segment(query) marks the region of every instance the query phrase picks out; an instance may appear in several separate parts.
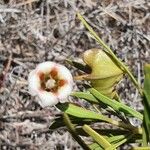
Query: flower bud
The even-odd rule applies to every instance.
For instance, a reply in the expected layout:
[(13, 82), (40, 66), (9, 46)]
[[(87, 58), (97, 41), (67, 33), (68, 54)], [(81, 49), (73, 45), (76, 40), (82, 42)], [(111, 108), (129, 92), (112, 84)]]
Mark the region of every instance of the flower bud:
[(115, 94), (115, 89), (114, 89), (117, 83), (121, 80), (123, 76), (123, 72), (121, 69), (114, 60), (109, 54), (102, 50), (98, 49), (94, 48), (96, 49), (91, 49), (84, 52), (83, 55), (83, 60), (90, 68), (91, 66), (91, 74), (90, 74), (84, 78), (87, 80), (90, 80), (91, 82), (92, 87), (93, 87), (103, 94), (109, 97), (113, 98)]

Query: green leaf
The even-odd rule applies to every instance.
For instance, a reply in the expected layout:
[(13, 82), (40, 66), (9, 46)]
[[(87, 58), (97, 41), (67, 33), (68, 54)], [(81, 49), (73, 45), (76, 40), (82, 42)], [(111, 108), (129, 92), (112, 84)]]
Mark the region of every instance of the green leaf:
[[(97, 128), (93, 128), (96, 132), (104, 136), (108, 137), (115, 136), (126, 135), (130, 132), (128, 130), (122, 129), (118, 128), (120, 129), (116, 128), (118, 129), (105, 129)], [(86, 136), (85, 132), (81, 129), (83, 128), (78, 127), (77, 130), (79, 134), (80, 132), (80, 135), (85, 136)], [(136, 138), (137, 136), (139, 140), (141, 138), (141, 134), (136, 134)]]
[(134, 132), (135, 133), (140, 133), (141, 135), (141, 130), (138, 128), (136, 128), (132, 126), (129, 124), (124, 123), (120, 121), (117, 121), (113, 119), (107, 117), (101, 114), (99, 114), (95, 112), (91, 111), (81, 107), (68, 103), (62, 103), (64, 104), (60, 104), (56, 106), (62, 111), (70, 115), (75, 117), (82, 118), (97, 120), (107, 122), (114, 125), (127, 129), (128, 129)]
[(144, 84), (144, 94), (143, 101), (144, 109), (144, 113), (143, 128), (143, 146), (147, 146), (148, 144), (149, 141), (150, 143), (150, 64), (146, 64), (144, 68), (145, 77)]
[[(91, 124), (92, 120), (92, 119), (79, 118), (71, 116), (70, 119), (72, 123), (76, 126), (77, 125), (81, 125), (79, 126), (86, 124)], [(51, 123), (50, 128), (51, 129), (53, 130), (58, 128), (66, 126), (65, 125), (63, 120), (63, 116), (60, 116), (60, 117), (53, 119), (55, 120)]]
[(101, 147), (105, 149), (111, 146), (111, 144), (102, 136), (95, 131), (89, 126), (87, 125), (85, 125), (82, 127), (84, 131), (92, 137)]
[(141, 120), (143, 119), (143, 115), (135, 110), (131, 108), (126, 105), (119, 102), (111, 99), (103, 95), (99, 92), (93, 88), (90, 88), (89, 90), (92, 95), (93, 93), (93, 97), (94, 95), (99, 101), (104, 103), (104, 104), (108, 105), (114, 109), (115, 110), (120, 111), (126, 114), (128, 114)]
[(118, 122), (102, 115), (92, 111), (86, 109), (75, 105), (70, 103), (64, 103), (56, 106), (62, 111), (66, 113), (75, 117), (82, 118), (91, 119), (103, 121), (118, 125)]
[(146, 101), (150, 109), (150, 64), (146, 64), (144, 67), (145, 80), (144, 81), (144, 94), (146, 97), (147, 98)]
[(71, 59), (66, 59), (66, 62), (78, 69), (86, 73), (91, 73), (91, 68), (88, 66), (83, 64), (76, 61), (70, 60)]
[(118, 142), (119, 141), (120, 141), (126, 137), (128, 135), (118, 135), (110, 137), (106, 140), (112, 144), (113, 142), (113, 144)]
[(134, 147), (130, 150), (150, 150), (150, 147)]
[(92, 88), (89, 89), (89, 90), (92, 94), (85, 92), (75, 92), (70, 95), (75, 96), (76, 96), (76, 97), (85, 99), (90, 102), (93, 102), (98, 104), (98, 100), (101, 103), (106, 104), (104, 105), (109, 106), (114, 109), (114, 110), (123, 112), (127, 115), (128, 115), (138, 118), (142, 120), (143, 119), (143, 115), (132, 108), (131, 108), (128, 106), (115, 100), (113, 100), (103, 95), (94, 89)]
[(123, 144), (129, 140), (133, 137), (133, 134), (132, 134), (130, 135), (129, 135), (124, 138), (118, 142), (114, 144), (113, 144), (109, 147), (106, 149), (104, 150), (112, 150), (118, 147)]
[(74, 96), (78, 98), (84, 99), (91, 103), (94, 103), (99, 104), (99, 100), (95, 98), (92, 94), (85, 92), (74, 92), (70, 94), (72, 95), (70, 96)]
[[(112, 144), (116, 144), (117, 143), (121, 140), (122, 140), (128, 136), (129, 135), (129, 131), (128, 130), (116, 129), (103, 129), (93, 128), (93, 130), (94, 130), (105, 138), (106, 138), (106, 140)], [(142, 143), (142, 135), (140, 134), (136, 134), (134, 135), (133, 136), (133, 137), (127, 141), (125, 142), (128, 143), (140, 143), (138, 144)], [(83, 130), (81, 127), (77, 127), (76, 129), (81, 136), (87, 136), (87, 135)]]
[[(101, 107), (105, 109), (109, 106), (108, 105), (99, 101), (99, 100), (95, 98), (92, 94), (85, 92), (75, 92), (71, 93), (71, 96), (74, 96), (80, 98), (81, 98), (93, 104), (99, 104), (100, 106)], [(118, 116), (121, 120), (125, 120), (124, 116), (122, 116), (121, 112), (122, 114), (122, 112), (115, 110), (117, 111), (109, 110), (110, 109), (106, 110), (110, 112), (110, 113), (114, 113), (113, 114)], [(120, 99), (119, 101), (121, 102)], [(117, 96), (116, 94), (115, 96)]]
[(93, 150), (104, 150), (100, 145), (96, 143), (93, 143), (88, 146)]

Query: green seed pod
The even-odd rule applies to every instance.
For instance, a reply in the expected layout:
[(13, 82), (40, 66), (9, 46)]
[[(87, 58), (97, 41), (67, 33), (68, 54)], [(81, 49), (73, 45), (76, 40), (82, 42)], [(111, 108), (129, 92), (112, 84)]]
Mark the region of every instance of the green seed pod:
[(86, 80), (90, 80), (91, 81), (91, 85), (100, 92), (105, 95), (109, 97), (113, 98), (115, 94), (114, 88), (117, 83), (122, 79), (123, 73), (123, 72), (119, 67), (114, 61), (110, 55), (104, 51), (103, 51), (99, 49), (91, 49), (86, 51), (85, 51), (83, 55), (83, 60), (87, 65), (91, 67), (92, 71), (89, 75), (85, 77)]

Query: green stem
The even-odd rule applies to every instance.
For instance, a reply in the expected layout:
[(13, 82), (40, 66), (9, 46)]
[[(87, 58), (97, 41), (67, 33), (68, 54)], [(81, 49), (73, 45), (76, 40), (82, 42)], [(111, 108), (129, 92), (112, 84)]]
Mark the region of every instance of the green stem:
[(143, 92), (141, 87), (140, 86), (137, 81), (129, 70), (124, 64), (124, 63), (120, 61), (108, 46), (104, 43), (102, 44), (104, 44), (103, 47), (105, 44), (105, 47), (109, 52), (113, 58), (118, 64), (119, 66), (123, 68), (123, 69), (129, 76), (133, 83), (137, 88), (142, 96), (143, 94)]
[(65, 112), (63, 115), (64, 124), (65, 123), (68, 129), (68, 130), (73, 137), (79, 144), (83, 149), (89, 150), (91, 149), (87, 146), (89, 145), (86, 145), (84, 141), (79, 137), (75, 129), (73, 123), (72, 125), (71, 121), (69, 117)]

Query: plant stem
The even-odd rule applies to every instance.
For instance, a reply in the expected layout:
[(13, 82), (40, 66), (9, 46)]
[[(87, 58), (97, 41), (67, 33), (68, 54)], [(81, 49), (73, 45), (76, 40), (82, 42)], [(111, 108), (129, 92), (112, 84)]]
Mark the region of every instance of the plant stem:
[(89, 150), (91, 149), (87, 146), (89, 145), (86, 145), (84, 141), (79, 137), (75, 129), (73, 123), (72, 125), (71, 121), (69, 117), (65, 112), (63, 115), (64, 124), (65, 123), (68, 129), (68, 130), (73, 137), (79, 144), (83, 149)]

